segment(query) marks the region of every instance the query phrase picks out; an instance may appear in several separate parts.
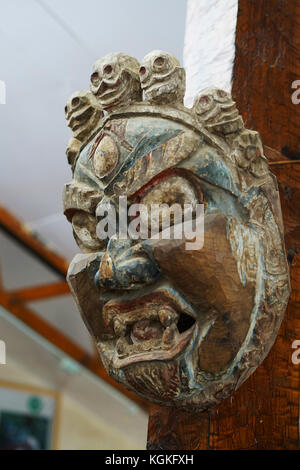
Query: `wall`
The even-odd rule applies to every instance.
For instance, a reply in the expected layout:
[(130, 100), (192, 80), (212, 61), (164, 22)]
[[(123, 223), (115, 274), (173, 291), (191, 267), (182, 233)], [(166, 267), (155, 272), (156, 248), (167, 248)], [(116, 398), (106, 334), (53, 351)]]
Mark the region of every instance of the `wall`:
[[(60, 407), (58, 422), (58, 449), (70, 450), (117, 449), (142, 449), (141, 444), (120, 433), (115, 425), (113, 426), (95, 416), (75, 400), (70, 397), (66, 393), (62, 393)], [(43, 380), (16, 362), (11, 359), (8, 364), (0, 366), (0, 380), (14, 382), (27, 385), (48, 388), (52, 388), (52, 384), (45, 380)]]

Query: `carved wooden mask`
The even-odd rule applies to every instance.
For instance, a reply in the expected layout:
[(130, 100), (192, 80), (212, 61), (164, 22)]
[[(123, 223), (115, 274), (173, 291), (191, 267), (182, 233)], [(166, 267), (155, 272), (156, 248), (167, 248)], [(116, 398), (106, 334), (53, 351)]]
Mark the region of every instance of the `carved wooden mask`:
[[(191, 110), (182, 105), (185, 87), (185, 73), (174, 56), (161, 50), (148, 54), (138, 70), (136, 60), (124, 54), (110, 54), (96, 63), (91, 78), (91, 90), (98, 101), (93, 105), (105, 111), (93, 127), (79, 142), (76, 155), (72, 158), (73, 178), (64, 189), (64, 209), (82, 253), (75, 256), (69, 268), (68, 281), (84, 321), (95, 341), (106, 369), (113, 378), (146, 399), (160, 404), (200, 410), (213, 406), (235, 391), (266, 357), (274, 341), (284, 313), (290, 290), (288, 269), (285, 254), (280, 203), (276, 179), (269, 169), (258, 132), (244, 129), (243, 121), (229, 93), (216, 89), (206, 89), (197, 97)], [(106, 240), (98, 239), (96, 232), (99, 209), (116, 207), (119, 196), (127, 196), (128, 203), (204, 204), (204, 246), (198, 250), (186, 250), (186, 240), (121, 239), (114, 235)], [(81, 125), (91, 129), (92, 110), (81, 114)], [(141, 88), (136, 83), (139, 72)], [(141, 89), (146, 100), (141, 101)]]

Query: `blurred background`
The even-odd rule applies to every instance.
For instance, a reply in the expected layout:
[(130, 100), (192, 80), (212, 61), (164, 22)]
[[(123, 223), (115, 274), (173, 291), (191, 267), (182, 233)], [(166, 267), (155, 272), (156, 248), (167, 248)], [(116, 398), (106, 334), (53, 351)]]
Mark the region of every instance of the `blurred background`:
[[(73, 239), (71, 227), (62, 213), (62, 190), (65, 183), (71, 180), (71, 172), (66, 160), (65, 149), (71, 134), (65, 123), (64, 107), (68, 98), (74, 91), (89, 88), (89, 78), (93, 62), (108, 53), (121, 51), (141, 59), (154, 48), (172, 52), (187, 69), (187, 104), (191, 104), (191, 95), (208, 84), (230, 87), (231, 63), (225, 72), (220, 69), (213, 83), (208, 62), (224, 48), (224, 42), (217, 30), (218, 18), (213, 16), (214, 27), (210, 32), (205, 18), (206, 10), (201, 11), (203, 33), (199, 38), (200, 22), (198, 6), (207, 4), (207, 11), (215, 2), (200, 0), (118, 0), (111, 2), (97, 0), (0, 0), (0, 270), (0, 448), (119, 449), (145, 449), (147, 426), (147, 404), (127, 393), (107, 377), (65, 282), (66, 269), (73, 255), (79, 251)], [(222, 25), (228, 39), (228, 29), (235, 20), (237, 1), (230, 1), (225, 11), (230, 10), (231, 20), (222, 14)], [(233, 32), (228, 41), (234, 43)]]

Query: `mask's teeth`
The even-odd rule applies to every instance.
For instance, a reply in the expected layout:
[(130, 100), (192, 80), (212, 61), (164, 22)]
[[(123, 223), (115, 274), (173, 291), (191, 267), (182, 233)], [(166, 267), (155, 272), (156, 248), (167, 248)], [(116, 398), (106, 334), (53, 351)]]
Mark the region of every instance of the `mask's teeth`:
[(166, 327), (168, 327), (174, 323), (176, 324), (178, 320), (179, 316), (177, 312), (171, 307), (167, 305), (165, 306), (160, 307), (159, 312), (159, 318), (161, 323)]
[(117, 336), (121, 337), (125, 337), (127, 330), (127, 325), (123, 323), (117, 318), (115, 318), (114, 321), (114, 331), (116, 335)]
[(132, 344), (137, 344), (141, 342), (141, 340), (137, 339), (134, 335), (131, 329), (130, 335), (131, 341), (134, 343)]
[(161, 349), (161, 340), (148, 340), (135, 344), (134, 344), (127, 349), (129, 350), (127, 350), (129, 354), (137, 354), (142, 352), (146, 352)]
[(172, 326), (167, 327), (163, 334), (162, 341), (164, 344), (169, 345), (173, 343), (175, 338), (179, 333), (176, 325), (174, 324), (170, 325)]

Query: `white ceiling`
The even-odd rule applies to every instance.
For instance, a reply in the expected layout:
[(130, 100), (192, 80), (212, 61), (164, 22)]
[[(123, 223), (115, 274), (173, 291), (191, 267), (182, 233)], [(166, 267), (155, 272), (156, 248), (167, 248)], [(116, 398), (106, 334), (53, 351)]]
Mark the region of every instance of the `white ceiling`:
[(91, 66), (96, 59), (110, 52), (117, 51), (128, 53), (140, 60), (152, 49), (161, 49), (173, 52), (182, 63), (186, 4), (185, 0), (115, 0), (111, 2), (98, 0), (0, 0), (0, 79), (6, 83), (6, 105), (0, 105), (0, 162), (0, 204), (5, 206), (18, 217), (26, 221), (49, 243), (59, 252), (70, 259), (78, 250), (73, 240), (70, 227), (62, 214), (61, 194), (64, 183), (70, 180), (71, 174), (65, 158), (65, 148), (70, 135), (64, 119), (64, 105), (69, 96), (77, 89), (88, 89)]

